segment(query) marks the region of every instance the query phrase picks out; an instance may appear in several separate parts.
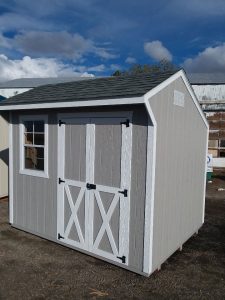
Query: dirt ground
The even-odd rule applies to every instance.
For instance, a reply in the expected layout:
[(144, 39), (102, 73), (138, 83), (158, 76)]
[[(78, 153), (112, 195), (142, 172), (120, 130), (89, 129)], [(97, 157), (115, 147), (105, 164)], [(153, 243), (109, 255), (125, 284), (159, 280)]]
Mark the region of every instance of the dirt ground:
[(218, 188), (225, 188), (225, 172), (213, 178), (212, 184), (207, 184), (206, 211), (205, 223), (197, 236), (192, 237), (184, 246), (182, 252), (176, 252), (162, 267), (161, 271), (157, 271), (148, 278), (137, 275), (83, 254), (12, 228), (8, 223), (8, 203), (5, 199), (0, 201), (0, 299), (19, 299), (23, 300), (30, 299), (178, 299), (225, 299), (225, 191), (218, 191)]

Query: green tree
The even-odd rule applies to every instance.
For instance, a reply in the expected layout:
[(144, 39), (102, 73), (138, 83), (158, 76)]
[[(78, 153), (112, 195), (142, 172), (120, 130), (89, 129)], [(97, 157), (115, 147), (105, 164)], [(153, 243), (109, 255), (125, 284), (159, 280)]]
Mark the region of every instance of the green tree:
[(151, 74), (168, 72), (172, 72), (178, 70), (178, 67), (172, 63), (166, 60), (161, 60), (159, 63), (150, 65), (148, 64), (140, 65), (142, 64), (136, 64), (132, 65), (129, 69), (125, 70), (117, 70), (111, 75), (114, 76), (124, 76), (128, 75), (145, 74)]

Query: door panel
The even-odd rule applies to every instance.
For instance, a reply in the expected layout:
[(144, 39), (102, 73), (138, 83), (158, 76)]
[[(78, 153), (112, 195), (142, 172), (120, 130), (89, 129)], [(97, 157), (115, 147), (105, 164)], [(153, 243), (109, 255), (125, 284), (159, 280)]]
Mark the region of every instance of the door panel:
[[(105, 186), (101, 192), (102, 186), (97, 186), (95, 191), (93, 193), (94, 208), (93, 217), (94, 226), (93, 239), (92, 252), (97, 254), (108, 258), (115, 261), (122, 262), (116, 257), (120, 255), (120, 245), (119, 241), (120, 229), (120, 225), (123, 220), (121, 219), (122, 215), (120, 209), (120, 201), (123, 197), (118, 194), (119, 190), (115, 188), (111, 188), (109, 193), (106, 192), (107, 188)], [(112, 189), (115, 190), (113, 194)]]
[(78, 124), (74, 123), (76, 124), (69, 124), (65, 126), (65, 178), (81, 181), (85, 182), (86, 178), (86, 124)]
[[(86, 135), (88, 119), (66, 119), (67, 125), (62, 125), (59, 129), (59, 144), (60, 142), (59, 153), (60, 177), (62, 181), (59, 185), (58, 194), (59, 192), (58, 206), (60, 217), (58, 221), (58, 229), (62, 238), (63, 242), (82, 249), (87, 249), (87, 245), (86, 226), (85, 222), (86, 216), (86, 205), (88, 196), (86, 190)], [(60, 213), (60, 211), (64, 213)]]
[(124, 118), (89, 118), (81, 118), (65, 119), (65, 122), (59, 130), (59, 176), (62, 176), (63, 180), (59, 185), (58, 192), (58, 229), (62, 237), (62, 242), (88, 251), (111, 260), (128, 265), (129, 249), (130, 186), (132, 133), (131, 127), (120, 123), (125, 122)]
[(97, 184), (114, 187), (119, 187), (121, 179), (121, 156), (122, 134), (122, 127), (119, 121), (117, 123), (113, 120), (115, 124), (111, 124), (110, 119), (102, 119), (96, 121), (95, 128), (95, 175), (94, 182)]

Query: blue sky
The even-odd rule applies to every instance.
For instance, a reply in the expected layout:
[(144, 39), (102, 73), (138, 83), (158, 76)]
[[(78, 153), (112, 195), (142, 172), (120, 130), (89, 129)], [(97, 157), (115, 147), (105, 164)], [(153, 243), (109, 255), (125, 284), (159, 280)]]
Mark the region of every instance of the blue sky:
[(40, 0), (36, 1), (26, 0), (1, 0), (0, 5), (0, 81), (22, 77), (35, 77), (88, 75), (93, 74), (99, 76), (109, 75), (117, 69), (126, 69), (134, 63), (147, 64), (154, 63), (164, 58), (179, 66), (183, 67), (189, 72), (225, 72), (225, 0), (160, 0), (156, 1), (150, 0), (106, 0)]

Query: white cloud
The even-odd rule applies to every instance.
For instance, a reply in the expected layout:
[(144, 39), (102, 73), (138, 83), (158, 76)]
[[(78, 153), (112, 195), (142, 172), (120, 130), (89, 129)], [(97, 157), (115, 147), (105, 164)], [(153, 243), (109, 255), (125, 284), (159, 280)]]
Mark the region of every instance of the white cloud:
[(111, 53), (110, 51), (104, 48), (98, 47), (94, 47), (93, 50), (94, 50), (93, 52), (98, 56), (104, 59), (113, 59), (118, 57), (118, 55), (116, 54)]
[(74, 35), (64, 31), (60, 32), (43, 32), (31, 31), (29, 32), (25, 32), (21, 34), (16, 35), (13, 42), (19, 48), (21, 52), (26, 53), (30, 53), (36, 55), (50, 55), (50, 56), (54, 55), (72, 59), (77, 59), (81, 57), (85, 52), (93, 51), (94, 46), (92, 41), (84, 38), (80, 35), (75, 33)]
[(172, 55), (166, 47), (164, 47), (161, 41), (155, 40), (157, 41), (147, 42), (144, 45), (144, 49), (145, 53), (151, 57), (153, 59), (157, 61), (159, 61), (165, 59), (169, 61), (172, 61)]
[(189, 58), (184, 61), (183, 66), (188, 72), (225, 72), (225, 43), (215, 47), (209, 47), (204, 50), (204, 51), (200, 52), (197, 56), (193, 58)]
[(94, 76), (88, 73), (84, 70), (83, 72), (79, 72), (75, 71), (75, 67), (68, 65), (64, 64), (57, 60), (52, 58), (48, 59), (44, 58), (37, 58), (33, 59), (27, 55), (20, 60), (12, 60), (2, 54), (0, 56), (0, 81), (5, 81), (14, 79), (18, 78), (33, 77), (57, 77), (62, 76), (60, 77), (81, 76)]
[(17, 34), (12, 38), (8, 38), (0, 33), (0, 49), (3, 48), (15, 49), (24, 55), (30, 55), (38, 57), (56, 57), (60, 59), (82, 60), (86, 55), (91, 54), (107, 60), (116, 58), (119, 55), (114, 54), (112, 50), (108, 48), (97, 45), (90, 39), (86, 39), (81, 35), (77, 33), (69, 33), (65, 31), (56, 32), (38, 31), (31, 31), (25, 32), (25, 31)]
[(135, 64), (137, 62), (135, 58), (133, 57), (127, 57), (125, 61), (125, 63), (130, 64)]
[(118, 64), (111, 64), (110, 67), (110, 69), (114, 71), (116, 70), (120, 70), (123, 68)]
[(99, 64), (101, 65), (91, 66), (93, 67), (88, 67), (87, 70), (89, 72), (101, 72), (105, 71), (105, 65), (103, 64)]

